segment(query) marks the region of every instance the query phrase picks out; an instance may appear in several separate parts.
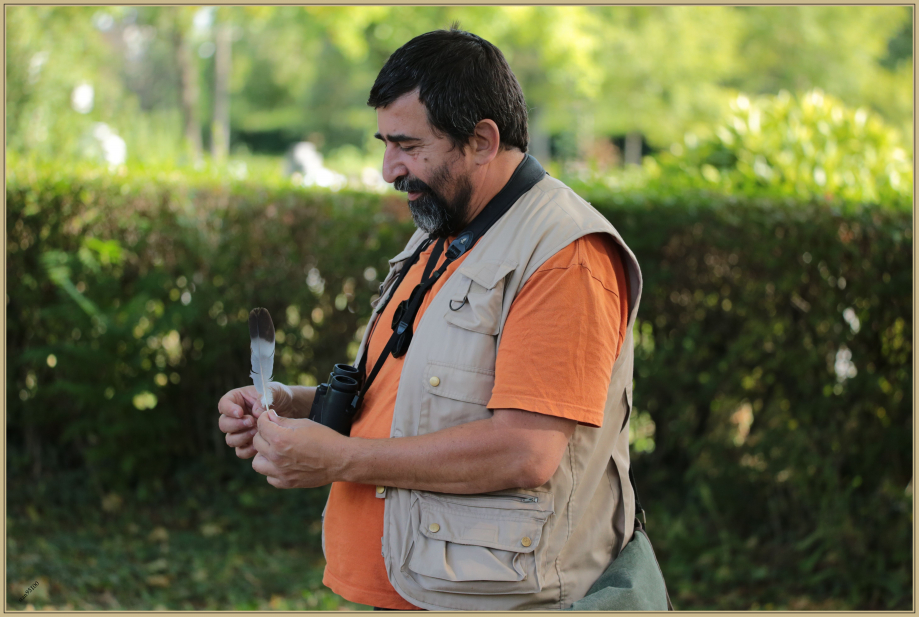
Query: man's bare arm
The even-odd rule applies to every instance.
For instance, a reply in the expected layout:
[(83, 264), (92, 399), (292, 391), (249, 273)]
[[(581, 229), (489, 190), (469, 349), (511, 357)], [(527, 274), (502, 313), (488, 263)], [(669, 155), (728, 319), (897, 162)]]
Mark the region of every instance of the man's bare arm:
[(576, 425), (576, 421), (518, 410), (500, 409), (492, 417), (424, 435), (391, 439), (365, 439), (344, 437), (327, 428), (306, 420), (293, 420), (262, 415), (258, 422), (259, 433), (254, 437), (253, 444), (258, 453), (253, 461), (253, 469), (267, 476), (270, 484), (281, 488), (314, 487), (337, 481), (345, 481), (411, 489), (467, 494), (514, 488), (532, 488), (544, 484), (556, 470)]

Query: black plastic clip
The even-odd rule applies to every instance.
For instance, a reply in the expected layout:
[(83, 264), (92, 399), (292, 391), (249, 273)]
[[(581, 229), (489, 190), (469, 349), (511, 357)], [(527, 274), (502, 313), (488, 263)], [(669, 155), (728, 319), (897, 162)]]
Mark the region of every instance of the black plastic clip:
[(448, 248), (446, 254), (449, 259), (454, 260), (466, 252), (472, 246), (473, 234), (471, 231), (466, 231), (458, 236), (451, 244)]
[(403, 321), (396, 332), (397, 336), (392, 352), (393, 358), (398, 358), (404, 355), (407, 351), (413, 336), (412, 330)]
[(396, 330), (405, 312), (407, 304), (407, 300), (403, 300), (403, 301), (399, 303), (394, 312), (392, 324), (392, 329)]

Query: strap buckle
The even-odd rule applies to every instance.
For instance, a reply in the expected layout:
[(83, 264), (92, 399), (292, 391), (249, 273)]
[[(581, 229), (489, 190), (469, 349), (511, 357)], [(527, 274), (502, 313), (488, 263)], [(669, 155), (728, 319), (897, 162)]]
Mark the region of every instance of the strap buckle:
[(447, 250), (446, 253), (447, 258), (452, 261), (462, 255), (471, 247), (474, 234), (472, 231), (465, 231), (458, 236), (451, 244)]
[(407, 305), (407, 300), (402, 300), (404, 301), (400, 302), (394, 312), (392, 323), (392, 330), (396, 330), (400, 323), (405, 312)]
[(397, 359), (406, 353), (412, 339), (413, 335), (412, 329), (408, 325), (403, 322), (399, 324), (399, 329), (394, 334), (396, 337), (392, 351), (392, 356)]

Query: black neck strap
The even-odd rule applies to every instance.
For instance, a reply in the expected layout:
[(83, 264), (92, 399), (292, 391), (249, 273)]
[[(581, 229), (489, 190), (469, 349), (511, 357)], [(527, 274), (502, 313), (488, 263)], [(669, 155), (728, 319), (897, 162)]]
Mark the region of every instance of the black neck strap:
[[(537, 160), (526, 154), (506, 184), (464, 230), (456, 238), (447, 249), (445, 262), (435, 272), (431, 272), (443, 249), (443, 239), (434, 249), (426, 267), (422, 280), (413, 290), (408, 299), (402, 302), (396, 310), (393, 322), (393, 333), (368, 377), (362, 380), (362, 388), (355, 400), (355, 406), (358, 410), (364, 396), (390, 354), (397, 358), (405, 354), (412, 338), (414, 320), (426, 294), (451, 263), (467, 252), (510, 208), (525, 193), (547, 174)], [(430, 237), (423, 240), (403, 268), (377, 313), (381, 314), (410, 269), (419, 260), (421, 253), (434, 241)], [(365, 349), (358, 367), (362, 377), (366, 375), (366, 365), (367, 349)]]
[(537, 160), (529, 154), (525, 154), (524, 158), (505, 185), (456, 239), (451, 244), (447, 251), (447, 257), (452, 261), (462, 255), (468, 250), (503, 216), (518, 199), (544, 177), (546, 173)]

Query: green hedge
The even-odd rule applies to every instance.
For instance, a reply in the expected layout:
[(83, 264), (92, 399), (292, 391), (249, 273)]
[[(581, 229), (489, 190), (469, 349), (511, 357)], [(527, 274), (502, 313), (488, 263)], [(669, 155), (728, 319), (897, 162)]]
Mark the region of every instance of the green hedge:
[(708, 188), (731, 194), (790, 196), (800, 199), (847, 202), (866, 202), (905, 211), (911, 210), (913, 191), (913, 156), (910, 144), (903, 142), (898, 131), (886, 123), (883, 118), (864, 109), (848, 109), (840, 100), (817, 89), (794, 97), (786, 91), (749, 100), (744, 94), (731, 101), (729, 114), (703, 139), (688, 133), (681, 142), (645, 162), (651, 176), (675, 189), (690, 186)]
[[(721, 596), (720, 608), (750, 608), (752, 598), (761, 598), (759, 608), (784, 599), (784, 608), (903, 608), (911, 606), (912, 435), (912, 246), (910, 214), (853, 208), (845, 216), (829, 208), (805, 204), (742, 201), (695, 194), (656, 203), (603, 204), (600, 208), (630, 242), (643, 268), (645, 288), (636, 329), (635, 426), (647, 415), (654, 420), (654, 452), (634, 457), (639, 486), (651, 512), (651, 535), (660, 544), (677, 603)], [(809, 605), (803, 598), (815, 593), (840, 603)]]
[(380, 210), (380, 197), (354, 194), (325, 195), (293, 190), (121, 180), (114, 178), (55, 178), (42, 175), (8, 185), (8, 379), (10, 434), (22, 438), (30, 464), (58, 467), (85, 466), (101, 485), (119, 487), (166, 474), (202, 454), (226, 449), (216, 428), (216, 401), (226, 390), (249, 382), (247, 315), (252, 306), (268, 307), (280, 332), (276, 378), (291, 383), (313, 383), (344, 357), (385, 271), (387, 258), (399, 250), (411, 226)]
[[(911, 339), (912, 222), (909, 213), (848, 206), (845, 215), (824, 205), (724, 197), (691, 191), (681, 195), (606, 194), (586, 195), (620, 230), (641, 262), (646, 286), (637, 325), (633, 459), (649, 525), (675, 604), (687, 608), (906, 608), (911, 606)], [(413, 228), (399, 198), (169, 178), (11, 173), (7, 190), (8, 461), (11, 475), (82, 469), (99, 490), (128, 489), (159, 481), (196, 462), (231, 457), (216, 426), (216, 401), (225, 390), (248, 382), (247, 312), (256, 305), (270, 309), (280, 334), (278, 380), (309, 384), (323, 378), (333, 363), (352, 356), (389, 257), (397, 252)]]

